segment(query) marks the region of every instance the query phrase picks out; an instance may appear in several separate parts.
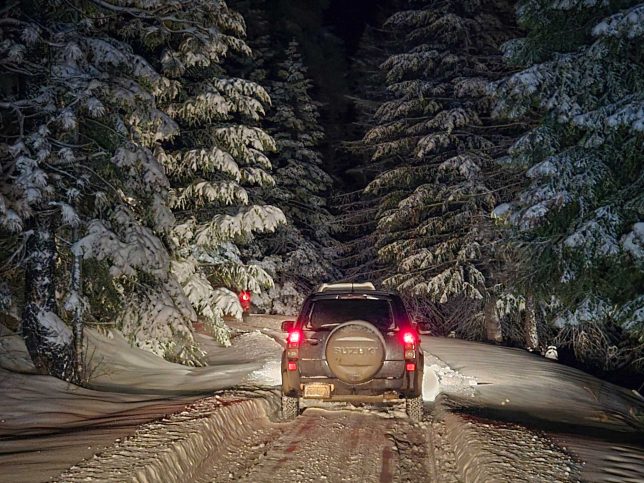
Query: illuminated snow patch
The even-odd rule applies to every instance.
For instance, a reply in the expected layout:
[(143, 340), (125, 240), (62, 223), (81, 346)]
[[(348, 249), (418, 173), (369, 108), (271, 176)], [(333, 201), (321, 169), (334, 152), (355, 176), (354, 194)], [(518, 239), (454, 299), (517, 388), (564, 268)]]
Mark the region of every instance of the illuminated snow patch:
[(252, 384), (256, 384), (264, 386), (272, 386), (281, 385), (281, 359), (267, 361), (260, 369), (259, 369), (249, 374), (246, 379), (245, 382)]

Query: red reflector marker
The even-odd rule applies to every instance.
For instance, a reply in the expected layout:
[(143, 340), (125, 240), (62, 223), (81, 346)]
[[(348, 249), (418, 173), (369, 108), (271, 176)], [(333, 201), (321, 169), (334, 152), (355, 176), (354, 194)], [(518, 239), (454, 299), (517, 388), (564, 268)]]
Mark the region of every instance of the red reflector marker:
[(293, 361), (289, 361), (287, 366), (289, 371), (293, 371), (297, 370), (297, 362)]
[(411, 372), (415, 371), (416, 367), (416, 364), (414, 363), (407, 363), (406, 366), (406, 370), (410, 372)]
[(289, 343), (294, 344), (298, 344), (300, 341), (301, 337), (301, 333), (298, 331), (294, 331), (290, 333), (289, 333), (287, 339)]

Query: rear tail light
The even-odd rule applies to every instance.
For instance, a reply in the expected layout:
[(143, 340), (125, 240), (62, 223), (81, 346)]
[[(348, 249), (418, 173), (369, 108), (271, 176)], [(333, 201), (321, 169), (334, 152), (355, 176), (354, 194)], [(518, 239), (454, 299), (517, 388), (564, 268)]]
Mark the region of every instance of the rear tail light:
[(404, 357), (407, 362), (406, 367), (407, 371), (415, 371), (415, 366), (416, 352), (418, 341), (418, 336), (413, 330), (407, 330), (402, 333), (402, 339), (404, 347)]
[(403, 343), (406, 345), (415, 345), (416, 341), (416, 336), (413, 332), (409, 331), (407, 331), (403, 333)]
[(416, 333), (409, 330), (402, 333), (402, 339), (404, 346), (406, 352), (410, 350), (415, 350), (418, 342), (418, 337)]
[(247, 291), (241, 291), (239, 294), (239, 301), (241, 306), (244, 313), (248, 313), (250, 311), (251, 303), (251, 292)]
[(296, 330), (289, 333), (287, 337), (287, 340), (289, 344), (289, 347), (294, 346), (298, 346), (301, 341), (302, 337), (302, 333), (301, 332)]
[(293, 371), (297, 370), (297, 362), (296, 362), (299, 358), (299, 350), (300, 344), (303, 338), (302, 332), (298, 330), (293, 330), (288, 334), (287, 339), (287, 345), (286, 356), (288, 360), (288, 370)]

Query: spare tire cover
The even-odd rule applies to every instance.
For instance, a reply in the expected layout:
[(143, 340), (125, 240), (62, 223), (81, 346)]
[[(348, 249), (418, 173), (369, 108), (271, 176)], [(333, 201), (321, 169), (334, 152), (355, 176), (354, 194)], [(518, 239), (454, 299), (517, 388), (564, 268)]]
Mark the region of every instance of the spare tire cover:
[(345, 382), (354, 384), (368, 381), (381, 369), (385, 356), (385, 345), (383, 337), (375, 327), (366, 321), (355, 320), (347, 322), (335, 328), (327, 339), (325, 351), (326, 359), (330, 369), (336, 377)]

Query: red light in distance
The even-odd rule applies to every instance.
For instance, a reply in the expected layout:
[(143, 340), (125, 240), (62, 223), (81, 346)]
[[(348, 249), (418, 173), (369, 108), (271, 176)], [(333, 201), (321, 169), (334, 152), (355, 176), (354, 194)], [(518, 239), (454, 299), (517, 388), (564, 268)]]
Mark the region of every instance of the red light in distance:
[(251, 299), (251, 293), (248, 291), (243, 291), (239, 293), (239, 298), (241, 302), (249, 302)]

